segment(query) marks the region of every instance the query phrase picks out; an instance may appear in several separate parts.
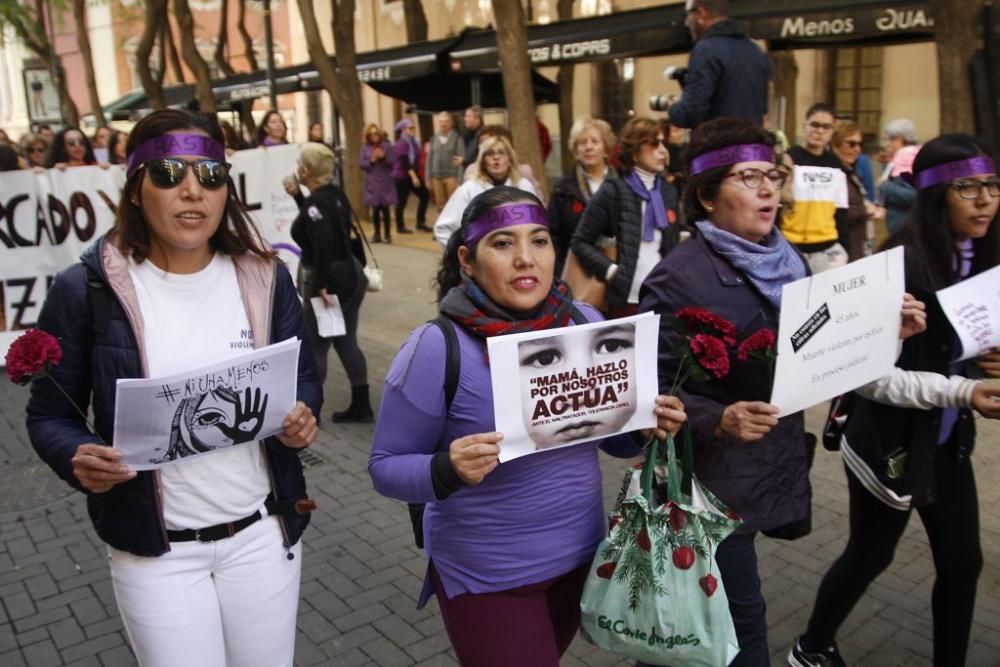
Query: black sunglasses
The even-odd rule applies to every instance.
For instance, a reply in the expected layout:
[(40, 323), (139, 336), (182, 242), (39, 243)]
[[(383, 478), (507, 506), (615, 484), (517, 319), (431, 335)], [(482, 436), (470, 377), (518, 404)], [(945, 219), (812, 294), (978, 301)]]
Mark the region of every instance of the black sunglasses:
[(142, 166), (146, 169), (152, 183), (158, 188), (169, 189), (177, 186), (185, 179), (189, 167), (193, 169), (199, 184), (206, 189), (213, 190), (220, 188), (227, 183), (231, 166), (228, 162), (211, 159), (202, 159), (191, 161), (170, 157), (147, 161)]

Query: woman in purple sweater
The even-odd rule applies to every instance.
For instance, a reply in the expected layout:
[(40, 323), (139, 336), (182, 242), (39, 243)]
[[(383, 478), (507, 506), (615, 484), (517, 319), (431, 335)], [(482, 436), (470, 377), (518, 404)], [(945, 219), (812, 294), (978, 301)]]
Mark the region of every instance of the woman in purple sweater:
[[(390, 207), (396, 204), (396, 193), (392, 175), (395, 158), (393, 147), (376, 124), (370, 124), (365, 128), (364, 139), (360, 157), (360, 167), (365, 173), (363, 204), (371, 208), (374, 231), (373, 242), (381, 242), (383, 238), (380, 224), (380, 220), (384, 222), (385, 242), (391, 244)], [(411, 233), (408, 229), (403, 233)]]
[[(622, 435), (515, 459), (498, 466), (502, 434), (494, 431), (493, 401), (486, 350), (487, 336), (571, 326), (572, 297), (566, 284), (553, 279), (555, 256), (545, 210), (535, 196), (515, 188), (500, 186), (476, 196), (465, 210), (460, 230), (451, 236), (438, 277), (440, 312), (453, 323), (460, 350), (460, 380), (449, 407), (445, 397), (446, 342), (441, 328), (431, 324), (418, 327), (404, 344), (388, 374), (368, 468), (377, 491), (410, 503), (426, 503), (423, 525), (429, 567), (418, 606), (436, 593), (448, 634), (460, 663), (466, 667), (517, 665), (555, 667), (579, 628), (579, 600), (592, 557), (606, 531), (598, 448), (618, 457), (632, 457), (641, 451), (631, 435)], [(662, 396), (657, 398), (658, 436), (677, 431), (686, 417), (679, 399)], [(581, 303), (575, 305), (591, 320), (601, 319), (597, 311)]]

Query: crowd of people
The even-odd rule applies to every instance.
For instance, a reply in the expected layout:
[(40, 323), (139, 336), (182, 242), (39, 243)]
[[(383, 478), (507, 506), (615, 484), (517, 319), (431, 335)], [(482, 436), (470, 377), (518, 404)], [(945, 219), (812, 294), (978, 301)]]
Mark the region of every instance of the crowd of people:
[[(97, 532), (108, 545), (117, 602), (133, 649), (143, 664), (291, 664), (303, 535), (310, 507), (298, 452), (317, 437), (330, 346), (337, 352), (351, 390), (350, 406), (331, 415), (332, 423), (376, 421), (368, 470), (377, 492), (413, 505), (428, 562), (419, 606), (435, 596), (461, 665), (557, 665), (580, 627), (580, 595), (597, 546), (607, 532), (598, 453), (635, 458), (645, 437), (691, 429), (695, 472), (705, 486), (744, 520), (715, 553), (740, 649), (733, 666), (768, 666), (770, 651), (755, 545), (758, 535), (795, 540), (810, 532), (810, 469), (815, 438), (806, 432), (802, 413), (783, 416), (768, 402), (772, 381), (755, 366), (734, 357), (729, 375), (710, 382), (694, 376), (675, 387), (679, 366), (675, 329), (660, 329), (655, 427), (499, 463), (504, 434), (496, 431), (487, 342), (492, 336), (565, 327), (648, 312), (668, 316), (694, 306), (733, 321), (740, 340), (762, 328), (778, 329), (783, 285), (892, 247), (905, 247), (906, 290), (895, 372), (852, 392), (842, 436), (850, 514), (848, 543), (819, 586), (812, 614), (787, 657), (793, 667), (844, 666), (835, 641), (838, 629), (871, 582), (888, 566), (913, 509), (926, 527), (937, 575), (932, 598), (935, 666), (964, 664), (982, 556), (973, 468), (974, 414), (1000, 419), (1000, 389), (981, 380), (1000, 377), (1000, 349), (960, 363), (959, 342), (934, 292), (1000, 265), (1000, 178), (988, 151), (971, 136), (950, 133), (919, 144), (913, 124), (902, 118), (886, 124), (877, 179), (858, 123), (820, 102), (807, 109), (800, 145), (788, 146), (758, 118), (711, 116), (689, 103), (668, 110), (674, 121), (633, 116), (616, 135), (605, 120), (580, 117), (566, 138), (575, 162), (545, 197), (504, 126), (488, 124), (480, 107), (465, 109), (460, 130), (450, 112), (434, 116), (434, 134), (421, 143), (414, 118), (402, 117), (389, 133), (367, 124), (362, 142), (363, 207), (370, 209), (374, 242), (391, 243), (393, 233), (432, 232), (443, 250), (436, 282), (439, 318), (412, 331), (390, 366), (376, 416), (357, 328), (368, 279), (354, 247), (360, 231), (320, 124), (311, 125), (286, 189), (300, 207), (290, 232), (302, 255), (295, 282), (257, 231), (229, 177), (228, 152), (244, 147), (238, 133), (210, 117), (176, 109), (149, 114), (127, 134), (102, 126), (90, 138), (77, 128), (28, 134), (15, 146), (0, 132), (0, 159), (24, 170), (121, 163), (127, 175), (114, 227), (53, 283), (37, 325), (63, 340), (64, 357), (48, 381), (33, 382), (28, 408), (29, 435), (37, 451), (67, 483), (86, 493)], [(306, 343), (297, 371), (296, 401), (279, 435), (151, 472), (130, 470), (113, 445), (115, 380), (174, 374), (223, 358), (243, 330), (253, 330), (255, 348), (293, 337)], [(701, 62), (752, 57), (754, 47), (705, 1), (689, 11), (689, 25), (702, 41)], [(347, 333), (320, 336), (313, 298), (327, 305), (337, 296)], [(108, 327), (84, 332), (94, 287), (113, 293)], [(270, 110), (259, 125), (256, 145), (267, 147), (289, 142), (282, 114)], [(910, 462), (895, 486), (871, 472), (872, 463), (903, 450)], [(93, 435), (70, 401), (96, 406)], [(454, 352), (462, 370), (451, 387), (445, 360)], [(406, 226), (409, 195), (416, 196), (415, 228)], [(211, 535), (228, 556), (220, 560), (201, 535)], [(169, 134), (187, 137), (186, 143), (156, 141)], [(686, 116), (699, 117), (686, 137)]]

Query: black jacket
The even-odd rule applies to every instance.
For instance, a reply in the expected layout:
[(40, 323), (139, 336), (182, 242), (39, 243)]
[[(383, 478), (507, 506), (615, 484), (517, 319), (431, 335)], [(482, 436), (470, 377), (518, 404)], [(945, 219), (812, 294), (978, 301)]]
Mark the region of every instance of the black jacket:
[[(609, 286), (608, 303), (610, 309), (622, 308), (626, 305), (635, 272), (642, 237), (643, 225), (641, 200), (620, 177), (605, 181), (591, 199), (583, 213), (572, 239), (571, 246), (584, 269), (601, 280), (606, 276), (608, 269), (612, 263), (596, 244), (601, 236), (616, 239), (618, 256), (617, 260), (618, 270)], [(659, 256), (664, 257), (679, 241), (679, 223), (675, 222), (663, 230)], [(677, 194), (673, 185), (662, 180), (661, 194), (667, 212), (673, 211), (676, 220)]]
[[(740, 401), (768, 401), (771, 391), (770, 375), (760, 360), (741, 362), (732, 354), (730, 371), (726, 376), (703, 383), (688, 380), (678, 392), (687, 412), (695, 447), (695, 472), (699, 480), (745, 520), (739, 532), (775, 529), (802, 520), (809, 514), (811, 493), (802, 411), (782, 418), (774, 428), (760, 440), (748, 443), (723, 437), (716, 439), (714, 432), (727, 405)], [(762, 328), (778, 329), (778, 312), (741, 272), (712, 249), (699, 232), (675, 249), (647, 277), (640, 294), (640, 311), (661, 314), (658, 360), (659, 392), (669, 394), (680, 363), (673, 350), (676, 335), (665, 319), (685, 307), (701, 307), (734, 323), (739, 342)]]
[[(349, 240), (352, 226), (351, 209), (345, 193), (336, 185), (329, 184), (319, 187), (300, 203), (300, 213), (293, 222), (290, 232), (293, 239), (302, 249), (301, 263), (314, 272), (311, 284), (318, 289), (325, 286), (330, 294), (336, 294), (342, 302), (350, 298), (357, 289), (362, 269), (352, 253)], [(310, 298), (316, 294), (304, 295)]]
[(771, 73), (771, 65), (766, 55), (746, 35), (742, 25), (726, 18), (712, 26), (699, 38), (691, 52), (681, 100), (669, 107), (668, 114), (671, 122), (685, 128), (693, 128), (705, 121), (724, 116), (740, 117), (760, 125), (767, 110), (767, 88)]
[[(582, 215), (591, 197), (590, 193), (584, 192), (581, 188), (579, 172), (580, 166), (575, 164), (573, 169), (558, 181), (553, 188), (549, 201), (548, 212), (549, 225), (557, 253), (556, 264), (556, 275), (560, 276), (575, 231)], [(609, 168), (606, 173), (605, 179), (617, 178), (617, 171)]]
[[(82, 261), (59, 273), (48, 293), (37, 326), (60, 339), (64, 357), (50, 374), (85, 412), (92, 401), (95, 428), (105, 442), (112, 443), (117, 379), (146, 377), (145, 362), (136, 329), (141, 323), (126, 260), (104, 236), (83, 254)], [(109, 492), (96, 494), (85, 491), (72, 472), (72, 458), (79, 445), (95, 441), (76, 411), (52, 381), (33, 381), (26, 413), (29, 438), (41, 458), (66, 482), (87, 494), (88, 513), (100, 538), (111, 546), (141, 556), (158, 556), (170, 550), (163, 518), (156, 471), (139, 472), (134, 479), (115, 485)], [(257, 347), (295, 337), (305, 341), (301, 307), (288, 271), (278, 260), (269, 262), (248, 254), (233, 257)], [(272, 485), (271, 496), (279, 503), (305, 498), (305, 482), (298, 450), (288, 448), (275, 438), (265, 439), (265, 456)], [(322, 386), (317, 379), (311, 354), (299, 354), (297, 396), (318, 416), (322, 401)], [(101, 278), (102, 289), (110, 289), (109, 310), (102, 322), (95, 322), (89, 302), (84, 264)], [(287, 547), (297, 542), (309, 520), (309, 515), (278, 516)]]

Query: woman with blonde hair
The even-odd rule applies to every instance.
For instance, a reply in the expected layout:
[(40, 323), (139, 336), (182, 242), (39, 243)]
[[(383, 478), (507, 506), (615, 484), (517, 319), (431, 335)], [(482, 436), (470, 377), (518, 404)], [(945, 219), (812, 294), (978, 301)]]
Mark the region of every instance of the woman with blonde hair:
[(531, 181), (522, 175), (517, 165), (518, 161), (513, 146), (506, 137), (497, 135), (491, 137), (481, 142), (476, 163), (476, 177), (462, 183), (446, 203), (434, 226), (434, 235), (444, 249), (447, 245), (449, 238), (461, 225), (462, 216), (466, 208), (475, 196), (494, 187), (502, 185), (511, 186), (538, 196), (537, 192)]
[(617, 178), (617, 174), (609, 165), (610, 156), (617, 140), (610, 126), (606, 121), (589, 117), (582, 117), (573, 124), (569, 134), (569, 145), (576, 159), (573, 169), (557, 182), (553, 189), (548, 208), (548, 214), (556, 251), (556, 275), (561, 273), (573, 234), (587, 204), (606, 179)]
[[(324, 144), (308, 142), (301, 147), (296, 178), (310, 193), (309, 198), (302, 199), (297, 183), (286, 183), (286, 189), (299, 200), (300, 212), (291, 226), (291, 235), (302, 251), (299, 267), (298, 285), (303, 301), (305, 328), (320, 382), (326, 382), (328, 349), (333, 346), (344, 368), (351, 386), (351, 402), (346, 410), (333, 412), (331, 419), (335, 422), (371, 422), (374, 414), (370, 406), (366, 359), (358, 344), (357, 335), (360, 307), (367, 289), (367, 281), (360, 263), (351, 252), (350, 239), (352, 225), (351, 206), (344, 191), (333, 182), (334, 152)], [(345, 321), (346, 334), (334, 337), (320, 337), (311, 299), (318, 296), (329, 306), (336, 295)]]

